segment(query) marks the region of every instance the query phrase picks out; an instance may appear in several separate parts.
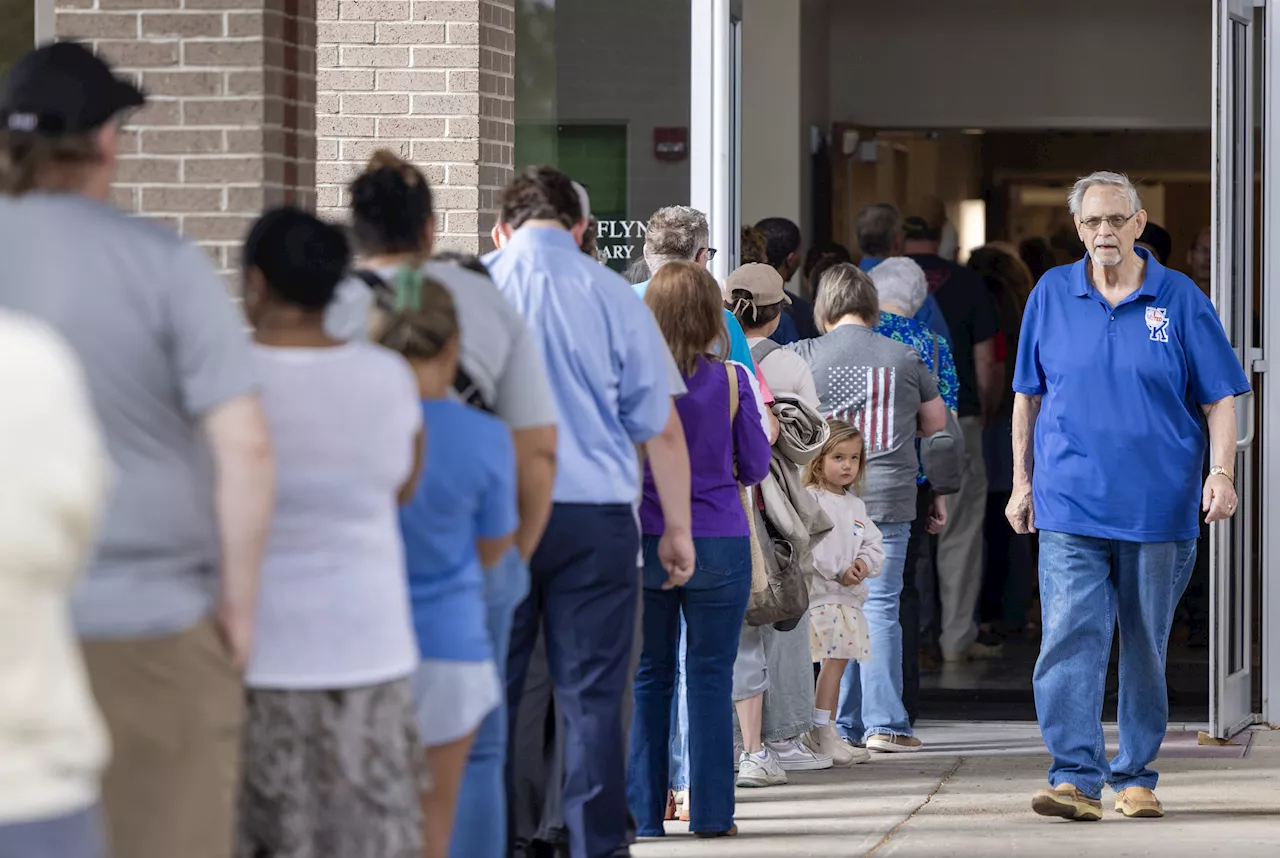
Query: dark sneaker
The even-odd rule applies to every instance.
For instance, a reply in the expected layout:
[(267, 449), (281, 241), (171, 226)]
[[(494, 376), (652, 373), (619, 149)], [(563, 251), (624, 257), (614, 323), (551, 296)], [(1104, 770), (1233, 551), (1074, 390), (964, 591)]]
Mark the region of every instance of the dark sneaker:
[(1102, 806), (1100, 798), (1091, 798), (1071, 784), (1061, 784), (1055, 789), (1042, 789), (1035, 794), (1032, 801), (1032, 810), (1039, 815), (1077, 821), (1099, 821), (1102, 817)]

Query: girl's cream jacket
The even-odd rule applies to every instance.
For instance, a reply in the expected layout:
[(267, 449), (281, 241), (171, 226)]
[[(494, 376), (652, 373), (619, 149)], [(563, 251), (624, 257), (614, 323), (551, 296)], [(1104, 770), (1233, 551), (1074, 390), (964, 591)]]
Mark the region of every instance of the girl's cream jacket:
[(853, 586), (846, 586), (839, 582), (845, 571), (858, 559), (864, 560), (869, 570), (868, 578), (879, 576), (885, 557), (881, 533), (868, 514), (865, 502), (851, 491), (838, 495), (825, 490), (811, 487), (808, 490), (831, 520), (834, 529), (812, 550), (816, 572), (810, 580), (810, 606), (825, 604), (845, 604), (860, 609), (866, 601), (868, 588), (865, 581)]
[(68, 599), (95, 536), (108, 479), (108, 462), (78, 362), (69, 347), (48, 328), (22, 317), (0, 310), (0, 824), (45, 819), (80, 810), (97, 802), (99, 774), (108, 756), (108, 740), (88, 686), (78, 644), (69, 619)]

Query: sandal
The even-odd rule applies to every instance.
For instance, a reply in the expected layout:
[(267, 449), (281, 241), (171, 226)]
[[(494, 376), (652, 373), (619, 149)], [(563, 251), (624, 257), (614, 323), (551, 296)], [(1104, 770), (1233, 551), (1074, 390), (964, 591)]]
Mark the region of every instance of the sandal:
[(666, 806), (664, 816), (664, 821), (671, 821), (676, 819), (677, 809), (676, 801), (674, 792), (668, 791)]

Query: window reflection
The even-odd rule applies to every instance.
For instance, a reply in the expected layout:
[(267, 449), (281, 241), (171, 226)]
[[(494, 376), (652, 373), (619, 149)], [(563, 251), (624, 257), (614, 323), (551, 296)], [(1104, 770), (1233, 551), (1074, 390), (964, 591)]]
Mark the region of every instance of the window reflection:
[(4, 22), (0, 29), (0, 76), (6, 73), (14, 61), (34, 46), (35, 14), (35, 0), (0, 0), (0, 21)]
[(689, 203), (690, 184), (688, 134), (690, 118), (690, 0), (648, 0), (624, 3), (595, 0), (518, 0), (516, 19), (516, 106), (515, 167), (550, 162), (589, 188), (594, 216), (600, 221), (599, 245), (610, 266), (621, 272), (642, 255), (642, 224), (661, 206)]

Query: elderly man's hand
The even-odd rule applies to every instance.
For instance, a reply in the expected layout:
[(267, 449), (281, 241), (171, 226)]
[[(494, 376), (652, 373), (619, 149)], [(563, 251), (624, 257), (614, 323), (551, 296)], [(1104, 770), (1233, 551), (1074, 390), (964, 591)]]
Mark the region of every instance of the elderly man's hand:
[(1222, 474), (1211, 475), (1206, 481), (1203, 490), (1202, 509), (1206, 513), (1206, 522), (1211, 523), (1227, 519), (1235, 514), (1238, 502), (1237, 492), (1232, 481)]
[(1024, 486), (1015, 486), (1006, 508), (1006, 518), (1015, 532), (1019, 534), (1027, 534), (1036, 532), (1034, 505), (1030, 485)]

